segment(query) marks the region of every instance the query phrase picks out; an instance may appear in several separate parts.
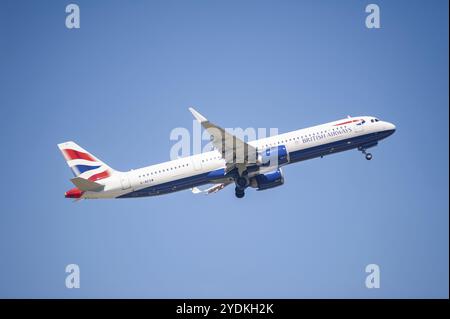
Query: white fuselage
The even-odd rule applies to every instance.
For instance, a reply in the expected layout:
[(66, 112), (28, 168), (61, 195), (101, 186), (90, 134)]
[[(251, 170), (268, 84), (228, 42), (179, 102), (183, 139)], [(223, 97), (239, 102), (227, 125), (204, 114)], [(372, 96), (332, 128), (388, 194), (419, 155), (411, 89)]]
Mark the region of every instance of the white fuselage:
[[(97, 182), (105, 186), (102, 192), (84, 192), (82, 198), (115, 198), (151, 196), (169, 193), (227, 179), (231, 181), (234, 177), (225, 175), (226, 163), (219, 152), (215, 150), (208, 152), (186, 157), (125, 172), (115, 172), (109, 177)], [(369, 116), (364, 116), (344, 119), (257, 140), (248, 143), (259, 150), (263, 150), (274, 146), (285, 145), (289, 155), (289, 161), (285, 165), (346, 150), (357, 148), (364, 149), (375, 145), (380, 140), (392, 134), (396, 130), (394, 125)], [(258, 167), (250, 173), (250, 177), (267, 172), (267, 167)]]

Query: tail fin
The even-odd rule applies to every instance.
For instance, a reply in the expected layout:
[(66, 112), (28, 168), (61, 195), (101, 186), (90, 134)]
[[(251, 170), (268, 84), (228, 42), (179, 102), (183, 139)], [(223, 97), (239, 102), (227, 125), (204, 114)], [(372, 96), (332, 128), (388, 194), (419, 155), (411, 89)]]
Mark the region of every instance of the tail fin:
[(68, 165), (71, 169), (75, 177), (80, 177), (88, 180), (93, 182), (97, 180), (103, 179), (109, 177), (114, 171), (113, 169), (93, 155), (85, 150), (74, 142), (71, 141), (63, 143), (57, 145), (63, 155)]

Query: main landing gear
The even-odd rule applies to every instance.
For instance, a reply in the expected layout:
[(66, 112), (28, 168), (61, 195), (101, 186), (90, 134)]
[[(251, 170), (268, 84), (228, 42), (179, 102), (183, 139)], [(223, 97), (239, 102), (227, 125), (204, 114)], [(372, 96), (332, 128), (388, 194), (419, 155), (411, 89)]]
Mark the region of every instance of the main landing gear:
[(238, 198), (243, 198), (245, 195), (245, 189), (248, 187), (249, 183), (248, 172), (244, 171), (241, 176), (238, 176), (235, 180), (236, 187), (235, 188), (235, 196)]
[(238, 198), (243, 198), (245, 195), (245, 190), (238, 187), (236, 187), (235, 190), (235, 196)]

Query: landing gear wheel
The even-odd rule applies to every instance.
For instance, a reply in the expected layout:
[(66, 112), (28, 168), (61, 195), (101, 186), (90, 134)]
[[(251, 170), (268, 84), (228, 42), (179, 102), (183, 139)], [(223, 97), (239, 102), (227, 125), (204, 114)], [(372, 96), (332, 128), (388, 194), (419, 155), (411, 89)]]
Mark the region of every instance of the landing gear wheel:
[(365, 156), (366, 160), (370, 160), (372, 159), (372, 155), (371, 153), (367, 153), (365, 148), (362, 147), (358, 147), (358, 150), (362, 152)]
[(235, 196), (238, 198), (243, 198), (245, 196), (245, 192), (244, 190), (237, 187), (235, 189)]
[(248, 186), (248, 178), (241, 176), (243, 177), (238, 177), (236, 180), (236, 185), (241, 188), (244, 188)]
[(234, 195), (238, 198), (243, 198), (245, 196), (245, 192), (241, 192), (243, 193), (237, 193)]

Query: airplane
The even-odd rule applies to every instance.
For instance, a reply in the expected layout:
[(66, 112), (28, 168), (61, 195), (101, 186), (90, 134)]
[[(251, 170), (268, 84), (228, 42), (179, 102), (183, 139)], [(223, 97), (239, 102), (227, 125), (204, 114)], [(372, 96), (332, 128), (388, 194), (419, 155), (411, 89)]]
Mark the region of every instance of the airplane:
[[(161, 195), (189, 189), (195, 194), (210, 194), (215, 193), (234, 183), (236, 198), (243, 198), (247, 188), (254, 188), (259, 191), (270, 189), (284, 184), (283, 166), (348, 150), (356, 149), (364, 154), (367, 160), (372, 160), (372, 154), (366, 151), (394, 133), (396, 129), (395, 125), (372, 116), (351, 117), (278, 135), (247, 142), (209, 121), (193, 108), (188, 108), (193, 116), (211, 136), (211, 142), (214, 147), (212, 151), (202, 153), (125, 172), (115, 170), (72, 141), (57, 144), (75, 177), (70, 180), (76, 186), (65, 193), (65, 197), (77, 200), (85, 199), (132, 198)], [(213, 184), (203, 191), (198, 187)]]

